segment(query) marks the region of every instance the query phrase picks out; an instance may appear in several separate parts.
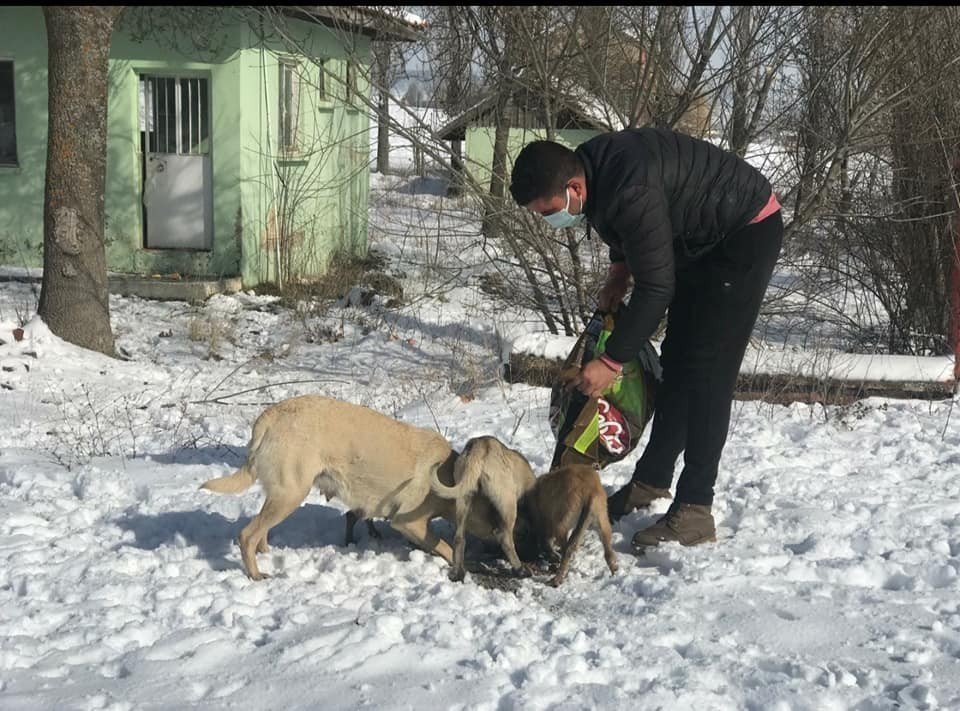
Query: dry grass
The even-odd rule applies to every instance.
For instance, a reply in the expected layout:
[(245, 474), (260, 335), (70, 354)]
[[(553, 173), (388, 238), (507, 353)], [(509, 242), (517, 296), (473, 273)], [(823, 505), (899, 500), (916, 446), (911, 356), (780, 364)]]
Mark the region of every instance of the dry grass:
[(386, 257), (374, 250), (370, 250), (366, 257), (358, 257), (348, 253), (335, 255), (331, 258), (326, 271), (322, 276), (286, 283), (281, 290), (273, 283), (263, 283), (254, 288), (258, 295), (272, 295), (281, 297), (291, 308), (297, 308), (304, 301), (321, 303), (341, 300), (347, 297), (355, 287), (369, 293), (369, 300), (377, 293), (399, 302), (404, 293), (399, 281), (384, 272), (387, 262)]
[(226, 343), (235, 344), (234, 324), (221, 318), (215, 318), (205, 315), (199, 315), (192, 317), (188, 325), (188, 339), (194, 342), (205, 344), (207, 350), (206, 359), (222, 360), (221, 350)]

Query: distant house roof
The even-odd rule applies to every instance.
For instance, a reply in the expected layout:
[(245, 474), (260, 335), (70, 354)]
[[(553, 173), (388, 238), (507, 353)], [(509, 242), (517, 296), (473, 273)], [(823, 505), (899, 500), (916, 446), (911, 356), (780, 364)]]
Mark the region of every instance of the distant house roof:
[[(576, 128), (592, 129), (603, 132), (610, 131), (618, 122), (618, 114), (598, 98), (589, 96), (585, 91), (577, 90), (553, 95), (555, 109), (569, 112), (569, 118)], [(489, 120), (497, 105), (497, 95), (492, 92), (451, 120), (439, 130), (438, 137), (443, 140), (464, 140), (466, 128), (471, 125), (492, 125), (493, 121)], [(529, 96), (522, 96), (518, 93), (514, 98), (529, 108)]]
[(348, 6), (280, 6), (281, 12), (295, 18), (316, 22), (335, 28), (381, 40), (404, 41), (417, 41), (427, 26), (427, 22), (415, 14), (404, 11), (401, 7), (391, 6), (370, 7), (366, 6)]

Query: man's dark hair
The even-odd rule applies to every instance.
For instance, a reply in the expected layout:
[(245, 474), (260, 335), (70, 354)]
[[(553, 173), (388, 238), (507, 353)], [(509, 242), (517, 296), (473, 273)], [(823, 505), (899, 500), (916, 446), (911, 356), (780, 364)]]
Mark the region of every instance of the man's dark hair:
[(561, 193), (566, 183), (574, 177), (584, 172), (580, 160), (572, 150), (561, 144), (551, 141), (541, 140), (529, 143), (521, 150), (514, 163), (511, 176), (510, 192), (518, 205), (524, 206), (537, 199), (552, 197)]

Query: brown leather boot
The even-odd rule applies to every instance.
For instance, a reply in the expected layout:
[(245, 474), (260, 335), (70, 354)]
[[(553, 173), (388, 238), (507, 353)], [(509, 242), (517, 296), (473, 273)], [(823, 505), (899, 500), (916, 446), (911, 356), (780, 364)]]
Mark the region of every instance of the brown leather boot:
[(678, 542), (682, 545), (689, 546), (716, 541), (716, 529), (710, 506), (697, 505), (674, 502), (665, 514), (653, 525), (636, 533), (632, 540), (632, 546), (635, 552), (642, 553), (647, 547), (654, 547), (663, 542)]
[(638, 481), (631, 481), (609, 497), (607, 502), (608, 512), (611, 521), (615, 521), (639, 508), (646, 508), (655, 500), (660, 498), (673, 499), (670, 490), (651, 486)]

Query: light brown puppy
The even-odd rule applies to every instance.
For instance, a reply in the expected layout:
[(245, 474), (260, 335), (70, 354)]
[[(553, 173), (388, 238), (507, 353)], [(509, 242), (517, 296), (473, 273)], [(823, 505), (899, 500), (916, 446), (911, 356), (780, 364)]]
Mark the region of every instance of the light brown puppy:
[(454, 465), (454, 486), (447, 486), (433, 473), (431, 485), (433, 492), (441, 497), (455, 500), (455, 534), (450, 579), (456, 581), (463, 580), (465, 572), (464, 560), (465, 538), (475, 500), (481, 498), (489, 504), (499, 520), (494, 529), (494, 534), (515, 573), (523, 574), (527, 571), (522, 565), (515, 547), (514, 535), (519, 501), (535, 484), (536, 478), (529, 464), (520, 452), (507, 447), (494, 437), (482, 436), (469, 440)]
[[(431, 478), (452, 482), (456, 455), (445, 438), (435, 432), (406, 424), (364, 407), (319, 396), (302, 396), (283, 401), (265, 410), (255, 422), (245, 464), (234, 474), (208, 481), (200, 487), (219, 493), (239, 493), (259, 480), (267, 497), (262, 509), (240, 533), (239, 541), (243, 563), (248, 576), (256, 581), (265, 577), (257, 567), (256, 552), (266, 552), (268, 531), (286, 518), (302, 503), (313, 486), (329, 499), (336, 498), (345, 503), (354, 516), (388, 518), (392, 527), (416, 545), (451, 562), (453, 553), (448, 543), (429, 531), (428, 522), (436, 516), (452, 517), (451, 504), (431, 492)], [(490, 535), (490, 527), (480, 522), (471, 525), (479, 535)]]
[[(572, 556), (581, 541), (587, 526), (596, 526), (603, 546), (605, 559), (612, 575), (618, 570), (617, 560), (611, 544), (612, 534), (607, 512), (607, 497), (596, 470), (590, 465), (568, 465), (556, 469), (538, 478), (535, 486), (522, 501), (522, 507), (530, 519), (539, 539), (542, 548), (555, 563), (559, 560), (559, 568), (550, 584), (558, 587), (565, 579)], [(561, 548), (562, 556), (558, 555), (555, 546)]]

